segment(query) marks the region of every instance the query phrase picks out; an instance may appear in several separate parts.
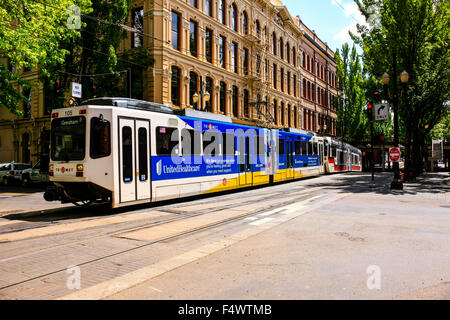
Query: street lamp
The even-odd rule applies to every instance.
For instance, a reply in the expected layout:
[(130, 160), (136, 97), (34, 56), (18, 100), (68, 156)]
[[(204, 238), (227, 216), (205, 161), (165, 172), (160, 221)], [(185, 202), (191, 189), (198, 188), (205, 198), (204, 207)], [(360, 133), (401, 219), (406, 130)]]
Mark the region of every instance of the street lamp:
[(204, 111), (203, 108), (203, 101), (208, 102), (210, 99), (210, 93), (207, 91), (204, 92), (203, 89), (203, 84), (202, 77), (200, 77), (200, 89), (199, 93), (195, 93), (193, 96), (193, 102), (196, 103), (200, 101), (200, 111)]
[[(390, 77), (388, 73), (384, 73), (381, 80), (383, 82), (386, 99), (388, 98), (392, 99), (394, 112), (394, 146), (398, 148), (399, 146), (399, 136), (398, 113), (398, 100), (399, 96), (397, 88), (397, 81), (393, 81), (393, 94), (389, 96), (388, 89), (388, 85), (390, 82)], [(399, 190), (403, 190), (403, 185), (400, 179), (399, 163), (398, 161), (393, 163), (394, 174), (394, 178), (391, 184), (391, 189)], [(406, 91), (406, 84), (409, 80), (409, 74), (405, 71), (403, 71), (400, 76), (400, 79), (404, 87), (402, 91)], [(394, 63), (393, 65), (394, 69), (394, 73), (396, 73), (396, 56), (394, 52)], [(400, 95), (403, 93), (401, 91)]]

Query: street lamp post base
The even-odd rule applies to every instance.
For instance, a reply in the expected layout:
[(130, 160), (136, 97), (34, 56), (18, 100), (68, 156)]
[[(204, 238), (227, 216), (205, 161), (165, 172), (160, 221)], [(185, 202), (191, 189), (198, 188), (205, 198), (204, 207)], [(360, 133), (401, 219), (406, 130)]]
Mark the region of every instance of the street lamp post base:
[(391, 183), (390, 189), (391, 188), (393, 190), (403, 190), (403, 184), (402, 182), (397, 180), (393, 180)]

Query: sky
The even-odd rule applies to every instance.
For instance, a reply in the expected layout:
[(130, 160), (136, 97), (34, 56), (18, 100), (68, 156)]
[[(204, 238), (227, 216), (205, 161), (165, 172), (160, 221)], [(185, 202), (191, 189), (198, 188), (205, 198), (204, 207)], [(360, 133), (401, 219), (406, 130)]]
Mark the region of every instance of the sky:
[(356, 34), (356, 23), (365, 23), (365, 19), (360, 13), (357, 6), (353, 0), (281, 0), (293, 17), (299, 15), (305, 25), (310, 29), (315, 31), (317, 35), (322, 41), (327, 42), (329, 47), (334, 51), (338, 48), (340, 49), (346, 41), (351, 47), (353, 43), (348, 33), (349, 30)]

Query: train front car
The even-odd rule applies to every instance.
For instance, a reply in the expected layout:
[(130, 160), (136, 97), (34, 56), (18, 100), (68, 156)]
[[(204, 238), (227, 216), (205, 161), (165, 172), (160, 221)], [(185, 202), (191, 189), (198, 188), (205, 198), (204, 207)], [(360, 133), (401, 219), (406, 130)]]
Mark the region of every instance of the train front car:
[(107, 108), (84, 106), (53, 110), (51, 124), (51, 143), (49, 173), (49, 179), (54, 185), (47, 188), (43, 198), (48, 201), (60, 201), (64, 203), (73, 203), (77, 205), (88, 205), (94, 202), (106, 202), (111, 200), (113, 185), (113, 175), (108, 168), (112, 168), (111, 137), (111, 110)]

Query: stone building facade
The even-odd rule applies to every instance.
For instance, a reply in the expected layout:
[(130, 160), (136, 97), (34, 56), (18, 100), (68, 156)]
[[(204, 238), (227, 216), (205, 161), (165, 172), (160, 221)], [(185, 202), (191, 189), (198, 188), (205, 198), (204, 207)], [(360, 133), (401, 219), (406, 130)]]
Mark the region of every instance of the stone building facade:
[[(129, 26), (133, 28), (118, 49), (122, 51), (142, 46), (149, 48), (155, 60), (154, 66), (142, 71), (143, 99), (170, 105), (174, 108), (194, 108), (230, 116), (236, 123), (281, 128), (296, 128), (332, 136), (336, 134), (336, 112), (333, 102), (338, 94), (334, 53), (314, 32), (304, 25), (299, 17), (292, 17), (285, 6), (277, 0), (134, 0), (130, 11)], [(5, 108), (0, 108), (0, 162), (15, 161), (36, 163), (38, 153), (48, 153), (51, 106), (45, 106), (43, 89), (41, 85), (25, 93), (31, 99), (23, 107), (26, 111), (23, 117), (14, 116)], [(31, 80), (38, 81), (37, 70), (21, 71)], [(206, 91), (210, 98), (207, 102)]]

